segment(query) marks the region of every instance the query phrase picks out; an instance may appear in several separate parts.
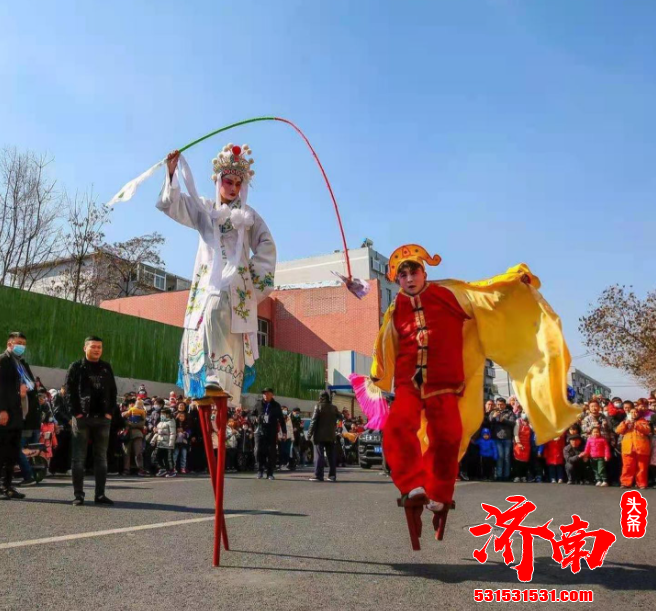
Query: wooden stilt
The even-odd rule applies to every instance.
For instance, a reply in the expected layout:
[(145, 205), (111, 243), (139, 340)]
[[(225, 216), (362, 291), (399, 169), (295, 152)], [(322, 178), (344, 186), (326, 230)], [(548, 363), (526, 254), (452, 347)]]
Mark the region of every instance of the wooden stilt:
[[(225, 448), (227, 420), (227, 402), (229, 395), (220, 391), (209, 393), (205, 398), (197, 401), (200, 412), (200, 420), (207, 462), (215, 500), (215, 517), (213, 563), (215, 567), (220, 565), (220, 547), (222, 541), (225, 550), (229, 551), (229, 543), (223, 506), (224, 498)], [(212, 435), (211, 416), (212, 406), (216, 407), (216, 413), (218, 433), (218, 446), (217, 457), (215, 461), (212, 443)]]
[(403, 498), (397, 500), (397, 505), (404, 508), (405, 515), (413, 551), (418, 551), (421, 549), (419, 540), (422, 532), (422, 522), (421, 517), (424, 507), (426, 501), (425, 497), (422, 496), (411, 499)]
[(449, 505), (439, 512), (435, 512), (432, 520), (433, 526), (435, 530), (435, 538), (440, 541), (442, 541), (444, 536), (446, 523), (449, 510), (455, 510), (455, 501), (452, 501)]

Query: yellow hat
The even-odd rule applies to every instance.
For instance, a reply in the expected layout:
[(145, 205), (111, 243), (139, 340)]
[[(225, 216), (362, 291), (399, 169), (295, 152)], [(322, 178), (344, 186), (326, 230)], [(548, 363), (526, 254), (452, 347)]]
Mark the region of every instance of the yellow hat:
[(389, 271), (387, 275), (390, 282), (395, 282), (399, 267), (403, 262), (411, 261), (419, 264), (425, 268), (425, 262), (432, 266), (437, 266), (441, 262), (441, 258), (438, 254), (431, 257), (423, 247), (416, 244), (409, 244), (400, 247), (395, 250), (390, 257), (389, 266)]

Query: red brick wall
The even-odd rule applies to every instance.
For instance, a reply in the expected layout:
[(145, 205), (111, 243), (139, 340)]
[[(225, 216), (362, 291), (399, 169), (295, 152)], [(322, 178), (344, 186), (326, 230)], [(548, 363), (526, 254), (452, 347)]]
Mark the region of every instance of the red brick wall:
[(329, 351), (353, 350), (365, 354), (371, 354), (378, 331), (380, 320), (380, 289), (378, 281), (371, 281), (371, 291), (363, 300), (359, 300), (342, 287), (327, 287), (323, 288), (276, 291), (272, 294), (272, 300), (275, 304), (274, 315), (274, 348), (291, 351), (326, 360)]

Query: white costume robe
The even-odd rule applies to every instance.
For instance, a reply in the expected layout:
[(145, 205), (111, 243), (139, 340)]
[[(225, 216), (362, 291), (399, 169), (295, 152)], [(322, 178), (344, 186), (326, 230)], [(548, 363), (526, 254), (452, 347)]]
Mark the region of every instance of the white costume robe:
[(231, 397), (230, 406), (240, 405), (242, 389), (254, 380), (253, 364), (258, 357), (257, 332), (257, 304), (273, 290), (276, 259), (276, 248), (270, 231), (260, 216), (246, 204), (247, 186), (243, 186), (239, 197), (228, 205), (217, 206), (215, 202), (197, 195), (187, 163), (181, 156), (180, 165), (190, 195), (181, 192), (176, 172), (172, 180), (167, 174), (157, 207), (174, 220), (199, 232), (200, 239), (184, 324), (184, 331), (180, 353), (178, 385), (183, 388), (186, 396), (197, 398), (204, 397), (206, 383), (218, 383)]

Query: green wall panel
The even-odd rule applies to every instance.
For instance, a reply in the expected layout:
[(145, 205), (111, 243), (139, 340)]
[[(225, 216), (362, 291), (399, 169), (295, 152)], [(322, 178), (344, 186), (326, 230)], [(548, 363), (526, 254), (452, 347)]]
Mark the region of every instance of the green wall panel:
[(300, 354), (283, 351), (267, 347), (260, 347), (260, 357), (255, 363), (256, 380), (250, 392), (258, 393), (263, 387), (272, 387), (276, 395), (311, 400), (317, 400), (321, 391), (325, 389), (325, 364), (323, 360), (311, 358)]
[(43, 295), (0, 286), (0, 338), (5, 338), (9, 331), (19, 330), (26, 334), (28, 341), (27, 361), (32, 364), (45, 367), (68, 368), (71, 362), (82, 357), (84, 340), (89, 335), (99, 335), (104, 341), (103, 359), (110, 361), (117, 376), (162, 382), (175, 382), (177, 375), (177, 356), (182, 332), (179, 328)]
[[(117, 313), (56, 298), (0, 286), (0, 346), (4, 346), (4, 338), (12, 331), (22, 331), (28, 338), (27, 360), (32, 365), (65, 369), (75, 360), (81, 358), (84, 339), (89, 335), (98, 335), (104, 339), (104, 359), (110, 361), (116, 376), (174, 384), (177, 378), (178, 356), (183, 329), (140, 318)], [(316, 400), (325, 386), (325, 364), (322, 360), (261, 346), (260, 357), (255, 366), (257, 378), (251, 392), (257, 392), (265, 386), (273, 386), (277, 395), (303, 399)]]

